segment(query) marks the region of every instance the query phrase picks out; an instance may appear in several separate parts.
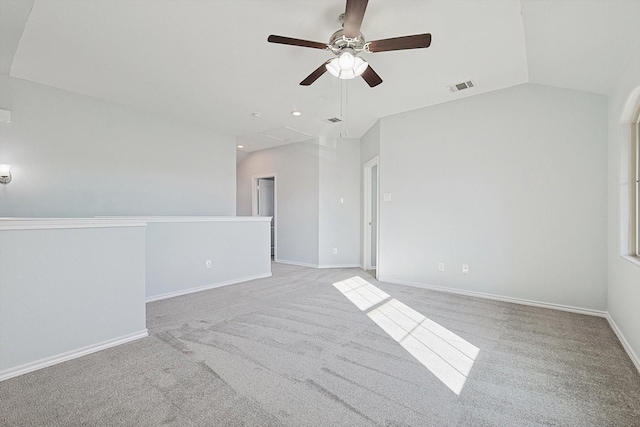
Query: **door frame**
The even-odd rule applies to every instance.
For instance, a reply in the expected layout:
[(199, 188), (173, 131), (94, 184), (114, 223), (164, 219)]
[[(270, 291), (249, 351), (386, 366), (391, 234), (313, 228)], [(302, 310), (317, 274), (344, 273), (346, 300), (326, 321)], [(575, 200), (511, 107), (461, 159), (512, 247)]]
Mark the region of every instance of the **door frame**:
[(252, 178), (252, 216), (258, 216), (258, 180), (266, 178), (274, 178), (274, 202), (273, 200), (274, 208), (274, 239), (273, 243), (274, 247), (274, 260), (278, 259), (277, 253), (278, 249), (277, 240), (278, 232), (277, 195), (277, 190), (278, 182), (276, 173), (266, 173), (268, 174), (253, 175)]
[[(363, 211), (363, 268), (367, 271), (372, 270), (371, 255), (371, 240), (372, 232), (376, 233), (376, 272), (375, 277), (378, 278), (379, 268), (379, 256), (380, 202), (380, 189), (379, 185), (380, 181), (380, 176), (379, 155), (372, 159), (363, 165), (363, 200), (364, 204)], [(371, 206), (371, 197), (372, 185), (371, 174), (373, 166), (377, 166), (376, 185), (378, 192), (376, 200), (376, 207), (377, 226), (374, 231), (369, 225), (371, 218), (372, 211)]]

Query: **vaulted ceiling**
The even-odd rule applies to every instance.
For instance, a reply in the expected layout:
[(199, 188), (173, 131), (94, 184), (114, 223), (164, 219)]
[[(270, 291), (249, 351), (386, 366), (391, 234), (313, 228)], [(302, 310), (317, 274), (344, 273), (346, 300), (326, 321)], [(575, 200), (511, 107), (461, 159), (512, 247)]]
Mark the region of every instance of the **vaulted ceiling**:
[[(313, 136), (361, 136), (378, 118), (528, 82), (608, 94), (632, 50), (640, 41), (640, 0), (565, 1), (561, 0), (430, 1), (370, 0), (361, 30), (367, 40), (429, 32), (433, 38), (429, 49), (362, 54), (385, 82), (372, 89), (361, 79), (342, 81), (326, 73), (309, 88), (297, 84), (331, 56), (331, 52), (267, 43), (269, 33), (324, 42), (340, 27), (338, 17), (344, 10), (345, 0), (234, 0), (226, 1), (2, 0), (0, 4), (0, 73), (112, 102), (173, 119), (201, 125), (235, 135), (248, 152), (293, 141), (282, 141), (261, 135), (288, 127)], [(447, 86), (472, 79), (477, 87), (453, 94)], [(344, 122), (332, 125), (325, 119), (339, 117)], [(302, 111), (302, 117), (292, 117), (292, 110)]]

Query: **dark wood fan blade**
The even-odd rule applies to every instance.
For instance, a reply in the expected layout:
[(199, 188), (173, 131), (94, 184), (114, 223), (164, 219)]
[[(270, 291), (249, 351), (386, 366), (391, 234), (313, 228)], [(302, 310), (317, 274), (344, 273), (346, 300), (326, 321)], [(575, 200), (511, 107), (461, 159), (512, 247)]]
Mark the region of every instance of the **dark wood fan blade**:
[(369, 65), (362, 75), (361, 74), (362, 77), (367, 83), (370, 87), (374, 87), (378, 85), (383, 82), (383, 81), (379, 75), (374, 71), (370, 65)]
[(326, 62), (325, 62), (300, 83), (300, 85), (307, 86), (311, 85), (313, 83), (321, 76), (327, 71), (326, 66)]
[(281, 36), (273, 35), (268, 36), (268, 42), (289, 45), (304, 47), (314, 48), (319, 49), (327, 49), (327, 44), (318, 42), (304, 40), (300, 39)]
[(431, 42), (431, 36), (430, 32), (425, 34), (413, 35), (372, 41), (368, 44), (370, 52), (379, 52), (399, 50), (422, 48), (426, 48), (430, 46)]
[(368, 2), (368, 0), (347, 0), (343, 27), (345, 36), (349, 38), (354, 38), (360, 34), (360, 30)]

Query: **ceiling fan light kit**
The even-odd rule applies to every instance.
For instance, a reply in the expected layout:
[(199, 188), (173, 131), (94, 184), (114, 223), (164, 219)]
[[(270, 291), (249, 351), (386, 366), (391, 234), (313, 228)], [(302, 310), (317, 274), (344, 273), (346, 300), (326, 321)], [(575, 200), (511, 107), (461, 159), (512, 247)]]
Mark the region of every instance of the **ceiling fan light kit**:
[(368, 0), (347, 0), (345, 13), (340, 16), (343, 28), (332, 35), (328, 44), (282, 36), (272, 35), (268, 36), (268, 42), (282, 44), (326, 50), (330, 51), (337, 57), (327, 61), (315, 70), (299, 84), (305, 86), (310, 85), (327, 71), (334, 76), (343, 79), (351, 79), (361, 76), (370, 87), (374, 87), (382, 83), (382, 79), (369, 65), (365, 60), (357, 55), (362, 52), (369, 53), (422, 48), (428, 48), (431, 43), (431, 34), (428, 33), (366, 42), (360, 30), (368, 2)]
[(332, 75), (341, 79), (352, 79), (362, 75), (368, 66), (368, 63), (361, 58), (353, 55), (348, 51), (341, 54), (340, 57), (331, 59), (326, 63), (325, 67)]

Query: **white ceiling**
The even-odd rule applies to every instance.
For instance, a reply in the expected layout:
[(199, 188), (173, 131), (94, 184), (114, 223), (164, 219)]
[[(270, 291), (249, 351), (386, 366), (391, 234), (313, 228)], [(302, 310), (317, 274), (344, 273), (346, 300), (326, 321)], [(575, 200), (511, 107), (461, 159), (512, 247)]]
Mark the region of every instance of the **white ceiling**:
[(536, 0), (534, 1), (522, 1), (522, 11), (525, 23), (525, 35), (529, 69), (529, 77), (532, 82), (604, 94), (610, 93), (633, 48), (640, 42), (640, 0), (624, 1), (550, 1)]
[[(271, 0), (149, 1), (81, 0), (1, 0), (1, 41), (0, 70), (5, 75), (9, 64), (11, 76), (114, 102), (169, 118), (205, 126), (235, 135), (247, 152), (283, 144), (259, 134), (286, 126), (316, 136), (360, 136), (380, 117), (528, 82), (545, 84), (608, 94), (634, 45), (640, 42), (640, 1), (545, 1), (539, 0), (465, 1), (371, 0), (361, 29), (367, 40), (428, 32), (433, 36), (431, 48), (363, 55), (385, 82), (373, 89), (360, 79), (343, 82), (326, 73), (309, 88), (297, 84), (332, 55), (326, 51), (266, 43), (269, 33), (323, 42), (340, 26), (336, 18), (344, 11), (344, 0)], [(473, 78), (477, 88), (451, 94), (446, 86)], [(328, 124), (324, 119), (341, 116), (347, 124)], [(289, 114), (296, 108), (304, 113), (298, 119)], [(253, 111), (262, 113), (260, 119), (252, 116)]]

